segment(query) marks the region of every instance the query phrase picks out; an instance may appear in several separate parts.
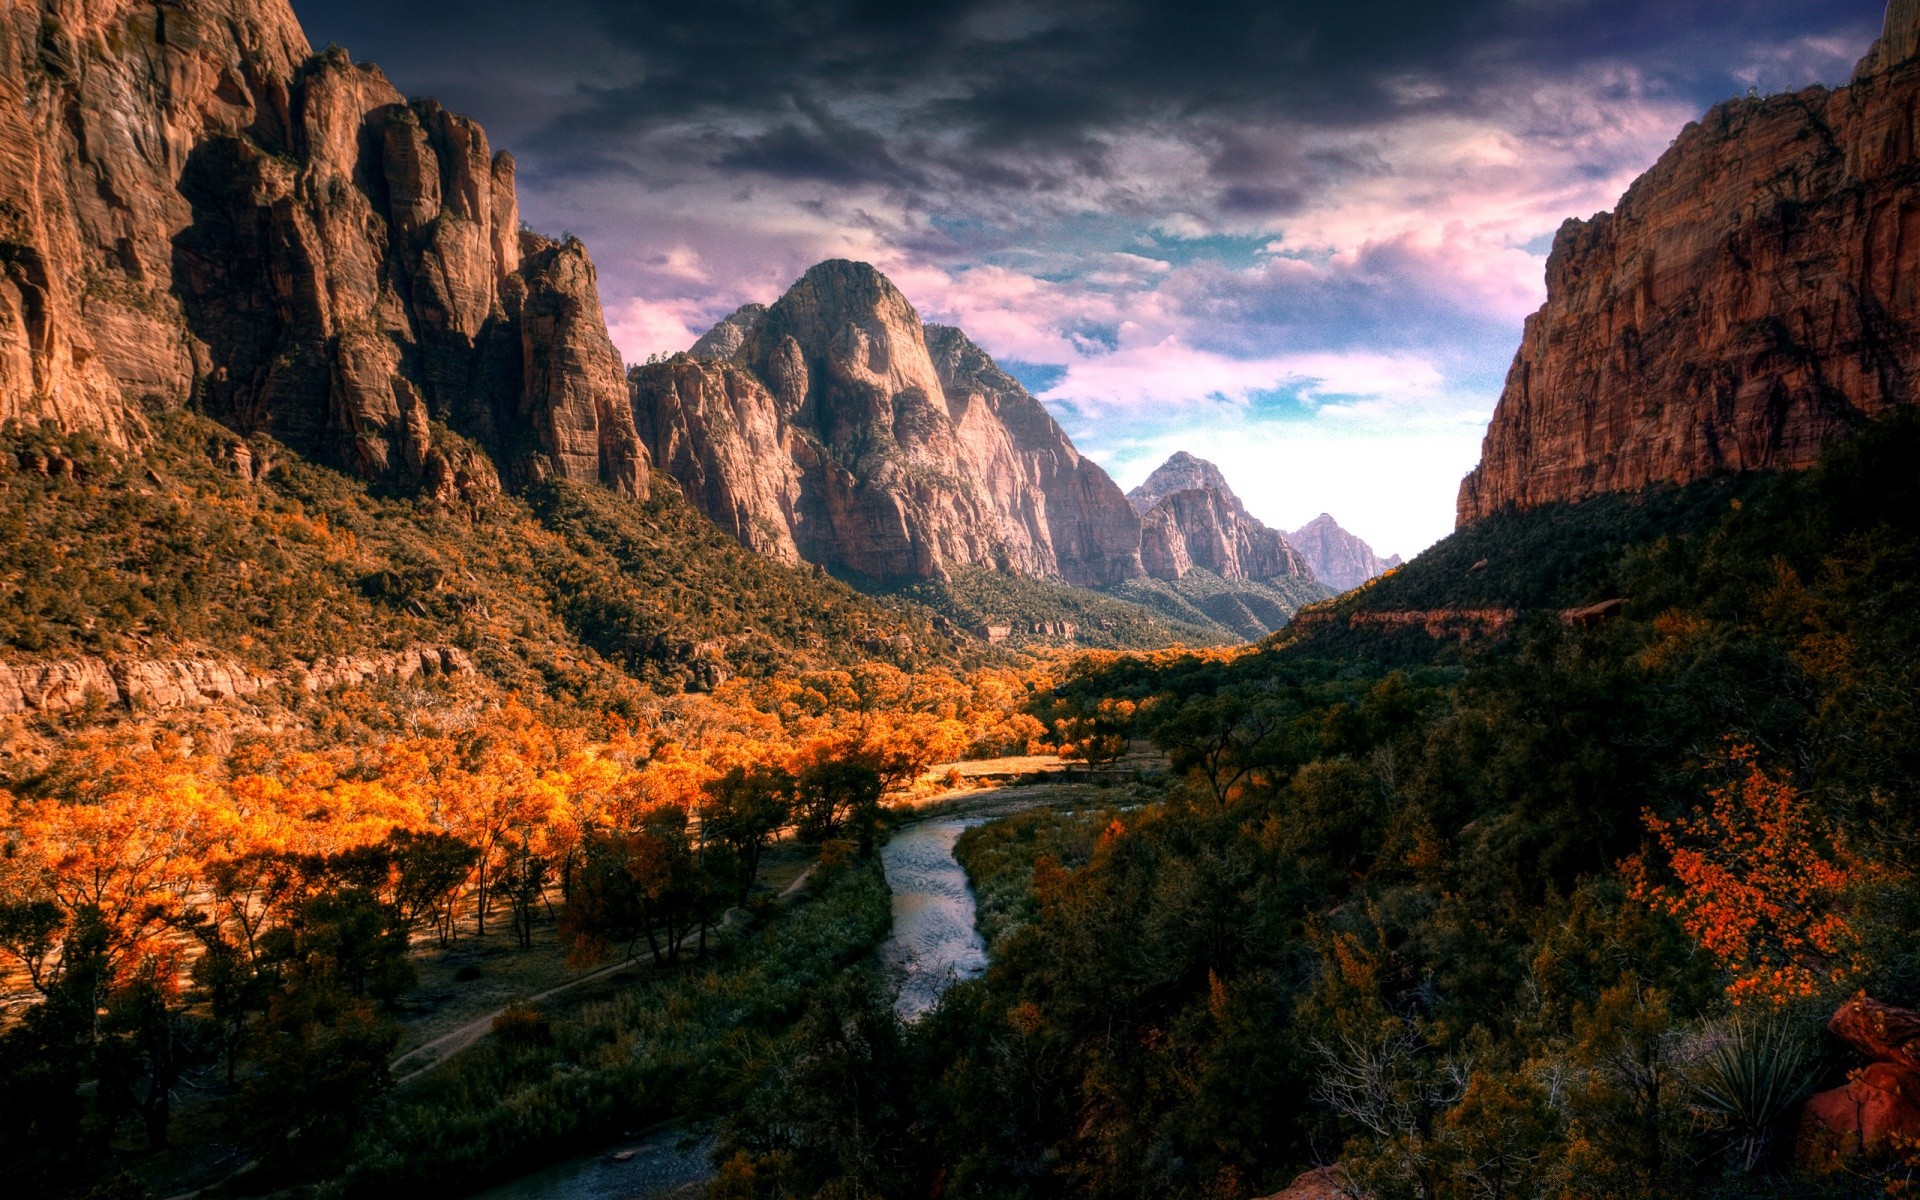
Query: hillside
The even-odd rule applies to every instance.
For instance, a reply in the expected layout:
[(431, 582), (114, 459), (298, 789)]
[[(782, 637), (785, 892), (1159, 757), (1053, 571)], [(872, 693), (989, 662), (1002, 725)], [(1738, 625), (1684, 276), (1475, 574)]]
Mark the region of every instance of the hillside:
[(86, 438), (15, 432), (0, 450), (0, 642), (10, 663), (83, 658), (165, 660), (211, 655), (266, 672), (332, 657), (432, 644), (458, 647), (497, 688), (570, 698), (587, 710), (629, 707), (648, 691), (708, 687), (731, 676), (834, 667), (881, 657), (904, 666), (960, 663), (972, 641), (936, 633), (925, 611), (876, 601), (811, 571), (785, 568), (740, 548), (664, 486), (642, 504), (589, 485), (552, 481), (463, 510), (380, 488), (305, 461), (260, 436), (244, 442), (206, 418), (177, 414), (152, 419), (153, 441), (140, 458), (119, 455)]

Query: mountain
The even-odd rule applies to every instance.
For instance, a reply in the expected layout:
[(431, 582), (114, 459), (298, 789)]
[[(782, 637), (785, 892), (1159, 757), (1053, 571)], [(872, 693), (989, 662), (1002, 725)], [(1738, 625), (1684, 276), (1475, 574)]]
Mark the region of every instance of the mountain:
[(1316, 578), (1338, 591), (1348, 591), (1403, 565), (1399, 555), (1381, 560), (1367, 543), (1340, 526), (1330, 514), (1324, 514), (1300, 529), (1287, 534), (1287, 540), (1297, 548), (1309, 563)]
[(1562, 227), (1548, 263), (1546, 305), (1531, 318), (1488, 433), (1481, 465), (1463, 483), (1457, 512), (1463, 525), (1496, 512), (1732, 472), (1807, 468), (1831, 440), (1890, 408), (1914, 403), (1920, 371), (1920, 171), (1911, 122), (1920, 91), (1920, 4), (1899, 0), (1889, 10), (1886, 31), (1845, 87), (1730, 101), (1689, 127), (1611, 212)]
[(1142, 514), (1142, 564), (1150, 578), (1178, 581), (1197, 568), (1228, 580), (1258, 580), (1285, 577), (1312, 580), (1314, 571), (1286, 537), (1250, 516), (1216, 465), (1179, 451), (1127, 496), (1134, 509)]
[(1139, 577), (1139, 520), (1103, 469), (1083, 457), (1039, 403), (958, 330), (925, 325), (900, 291), (868, 264), (831, 260), (813, 267), (771, 307), (747, 306), (700, 340), (693, 353), (632, 370), (629, 382), (639, 433), (659, 465), (676, 479), (695, 506), (761, 553), (880, 582), (938, 579), (955, 569), (978, 567), (1088, 587)]
[(379, 72), (336, 49), (314, 56), (286, 0), (179, 0), (164, 4), (54, 1), (0, 13), (0, 336), (0, 418), (95, 434), (123, 449), (146, 443), (150, 412), (194, 405), (242, 435), (266, 432), (291, 449), (376, 481), (469, 498), (510, 483), (558, 476), (644, 497), (649, 477), (585, 248), (521, 232), (511, 156), (492, 153), (482, 128), (430, 101), (408, 101)]
[(1147, 577), (1110, 587), (1111, 593), (1158, 611), (1169, 619), (1221, 627), (1240, 639), (1257, 640), (1285, 626), (1300, 608), (1332, 595), (1287, 538), (1249, 515), (1217, 466), (1186, 452), (1175, 453), (1127, 497), (1141, 517), (1141, 560)]
[(1164, 499), (1181, 492), (1201, 490), (1211, 490), (1231, 494), (1231, 489), (1217, 465), (1180, 450), (1174, 454), (1128, 495), (1129, 502), (1143, 517)]

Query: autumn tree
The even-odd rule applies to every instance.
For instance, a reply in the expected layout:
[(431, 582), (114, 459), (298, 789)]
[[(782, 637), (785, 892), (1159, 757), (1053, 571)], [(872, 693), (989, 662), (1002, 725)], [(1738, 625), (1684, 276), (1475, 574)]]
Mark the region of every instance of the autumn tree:
[(1708, 809), (1670, 820), (1646, 813), (1643, 820), (1659, 851), (1653, 860), (1641, 855), (1624, 864), (1637, 898), (1671, 917), (1732, 976), (1726, 991), (1735, 1004), (1778, 1004), (1843, 986), (1862, 970), (1846, 901), (1870, 871), (1847, 851), (1836, 829), (1785, 776), (1766, 770), (1753, 746), (1732, 742), (1723, 757), (1726, 781), (1710, 789)]

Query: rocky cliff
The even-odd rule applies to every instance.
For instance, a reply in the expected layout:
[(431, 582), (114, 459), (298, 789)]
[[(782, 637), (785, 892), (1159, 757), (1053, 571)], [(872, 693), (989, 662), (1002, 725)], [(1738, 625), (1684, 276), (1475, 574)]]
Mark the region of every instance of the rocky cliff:
[(1487, 436), (1482, 463), (1462, 486), (1458, 512), (1463, 525), (1506, 506), (1525, 507), (1737, 471), (1806, 467), (1829, 439), (1894, 406), (1913, 403), (1920, 366), (1920, 158), (1916, 151), (1916, 114), (1920, 101), (1920, 3), (1896, 0), (1885, 33), (1847, 87), (1729, 102), (1688, 128), (1611, 213), (1564, 226), (1547, 265), (1547, 305), (1530, 320)]
[(1403, 564), (1398, 554), (1383, 561), (1364, 540), (1341, 527), (1331, 515), (1323, 514), (1307, 525), (1286, 535), (1288, 540), (1305, 558), (1320, 581), (1339, 591), (1349, 591)]
[(803, 560), (879, 580), (936, 579), (952, 567), (981, 567), (1095, 587), (1140, 576), (1139, 520), (1105, 472), (1081, 456), (1043, 408), (958, 330), (924, 325), (906, 297), (869, 265), (832, 260), (811, 269), (771, 307), (746, 306), (700, 340), (692, 353), (634, 370), (629, 377), (637, 426), (653, 457), (702, 511), (755, 550), (791, 561)]
[(375, 478), (448, 492), (493, 487), (496, 461), (518, 478), (553, 474), (644, 494), (648, 471), (584, 249), (521, 234), (511, 157), (493, 153), (481, 128), (429, 101), (408, 102), (379, 72), (335, 50), (314, 57), (286, 0), (40, 0), (0, 9), (0, 418), (92, 431), (123, 447), (143, 440), (146, 409), (195, 403), (241, 433), (267, 431), (299, 450)]
[(1311, 580), (1314, 575), (1306, 560), (1284, 536), (1249, 515), (1216, 466), (1182, 451), (1173, 456), (1127, 497), (1134, 508), (1142, 513), (1141, 561), (1147, 574), (1154, 579), (1179, 580), (1198, 567), (1227, 580), (1260, 580), (1287, 577)]

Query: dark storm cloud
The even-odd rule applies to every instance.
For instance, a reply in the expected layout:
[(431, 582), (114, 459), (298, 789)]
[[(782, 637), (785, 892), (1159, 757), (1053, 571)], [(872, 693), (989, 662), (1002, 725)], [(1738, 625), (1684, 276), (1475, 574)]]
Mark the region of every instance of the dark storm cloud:
[(1735, 74), (1758, 47), (1816, 30), (1862, 38), (1879, 14), (1879, 0), (1490, 0), (1353, 2), (1244, 0), (1197, 4), (1168, 0), (938, 0), (794, 2), (790, 0), (561, 0), (531, 7), (518, 0), (303, 0), (297, 6), (314, 33), (386, 62), (404, 88), (433, 88), (524, 148), (534, 170), (570, 174), (603, 155), (702, 167), (720, 173), (897, 188), (922, 209), (974, 192), (1057, 190), (1069, 179), (1099, 179), (1112, 169), (1112, 142), (1138, 130), (1177, 128), (1211, 151), (1204, 201), (1230, 217), (1285, 215), (1342, 163), (1279, 162), (1243, 142), (1242, 132), (1282, 121), (1292, 129), (1358, 129), (1412, 111), (1474, 114), (1509, 101), (1513, 90), (1599, 62), (1625, 62), (1704, 102), (1743, 89)]

